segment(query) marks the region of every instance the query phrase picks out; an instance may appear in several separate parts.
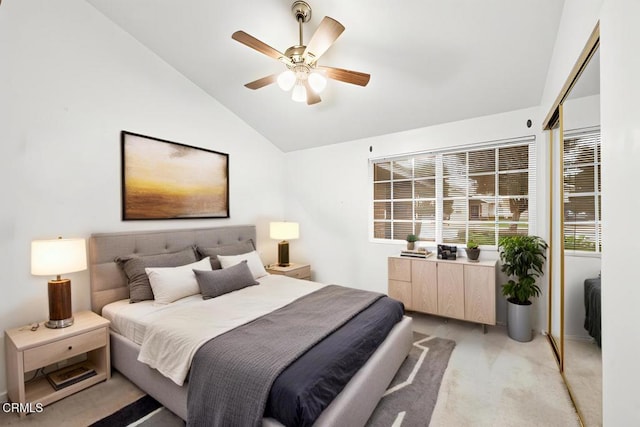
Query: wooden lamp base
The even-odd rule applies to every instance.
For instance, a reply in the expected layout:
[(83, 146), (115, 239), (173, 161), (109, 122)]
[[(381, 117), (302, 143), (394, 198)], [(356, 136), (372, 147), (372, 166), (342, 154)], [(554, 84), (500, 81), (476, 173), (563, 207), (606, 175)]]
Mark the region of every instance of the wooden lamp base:
[(278, 245), (278, 265), (282, 267), (286, 267), (290, 265), (289, 260), (289, 246), (288, 241), (281, 241)]
[(46, 327), (51, 328), (64, 328), (72, 325), (74, 321), (72, 314), (71, 295), (71, 283), (69, 279), (58, 279), (56, 280), (49, 280), (48, 285), (49, 313), (49, 320), (45, 324)]

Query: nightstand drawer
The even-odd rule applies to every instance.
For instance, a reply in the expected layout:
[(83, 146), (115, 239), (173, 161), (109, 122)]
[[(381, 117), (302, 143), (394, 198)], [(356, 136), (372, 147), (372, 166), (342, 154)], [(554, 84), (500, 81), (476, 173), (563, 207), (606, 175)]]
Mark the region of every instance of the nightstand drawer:
[(287, 276), (300, 279), (309, 279), (311, 275), (311, 273), (310, 266), (304, 266), (285, 273)]
[(304, 264), (292, 263), (286, 266), (272, 265), (266, 268), (267, 272), (271, 274), (279, 275), (283, 275), (294, 278), (299, 279), (307, 280), (311, 280), (311, 268), (309, 264)]
[(107, 335), (104, 328), (100, 328), (89, 332), (71, 337), (30, 349), (24, 351), (24, 371), (28, 372), (41, 367), (46, 366), (101, 347), (106, 345)]

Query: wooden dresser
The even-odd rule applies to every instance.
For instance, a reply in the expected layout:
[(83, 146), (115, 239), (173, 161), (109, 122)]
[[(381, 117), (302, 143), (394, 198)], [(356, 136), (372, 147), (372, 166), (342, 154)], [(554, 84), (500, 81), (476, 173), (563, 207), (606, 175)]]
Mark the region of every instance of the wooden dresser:
[(496, 261), (488, 261), (470, 262), (465, 259), (451, 260), (440, 260), (436, 258), (413, 258), (396, 256), (388, 258), (388, 295), (403, 302), (407, 310), (431, 314), (489, 325), (496, 325)]

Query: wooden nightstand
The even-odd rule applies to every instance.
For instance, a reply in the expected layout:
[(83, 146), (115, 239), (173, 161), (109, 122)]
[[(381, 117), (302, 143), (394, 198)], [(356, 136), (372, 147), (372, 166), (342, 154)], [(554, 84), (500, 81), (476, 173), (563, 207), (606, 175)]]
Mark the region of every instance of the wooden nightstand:
[[(97, 383), (110, 378), (109, 321), (90, 311), (74, 313), (74, 324), (66, 328), (48, 329), (41, 321), (37, 330), (32, 331), (30, 325), (12, 329), (5, 331), (5, 347), (6, 353), (8, 398), (14, 403), (40, 403), (44, 406), (54, 402)], [(29, 380), (39, 368), (43, 368), (85, 353), (87, 360), (77, 364), (91, 367), (96, 371), (95, 375), (56, 391), (49, 383), (45, 375), (31, 381)], [(27, 373), (27, 381), (24, 380)], [(27, 415), (21, 412), (21, 416)]]
[(284, 275), (295, 278), (300, 279), (307, 280), (311, 280), (311, 270), (309, 264), (299, 264), (291, 263), (289, 266), (283, 267), (274, 264), (267, 267), (266, 271), (271, 274)]

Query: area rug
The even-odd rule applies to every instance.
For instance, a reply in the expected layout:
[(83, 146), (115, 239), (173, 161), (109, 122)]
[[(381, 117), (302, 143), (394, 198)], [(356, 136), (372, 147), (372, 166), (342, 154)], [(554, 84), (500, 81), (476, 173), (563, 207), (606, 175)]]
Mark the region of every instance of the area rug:
[(163, 409), (161, 404), (150, 396), (146, 395), (136, 401), (128, 405), (114, 413), (90, 425), (89, 427), (102, 427), (125, 426), (135, 424), (156, 414), (159, 409)]
[(377, 406), (367, 424), (368, 427), (428, 426), (437, 399), (443, 375), (448, 365), (451, 354), (455, 346), (455, 341), (426, 335), (414, 332), (414, 341), (412, 349)]
[[(367, 423), (367, 427), (428, 426), (436, 402), (441, 381), (456, 343), (451, 340), (425, 335), (414, 332), (414, 342), (411, 350)], [(117, 426), (146, 427), (182, 427), (186, 423), (148, 396), (146, 396), (96, 423), (93, 427)]]

